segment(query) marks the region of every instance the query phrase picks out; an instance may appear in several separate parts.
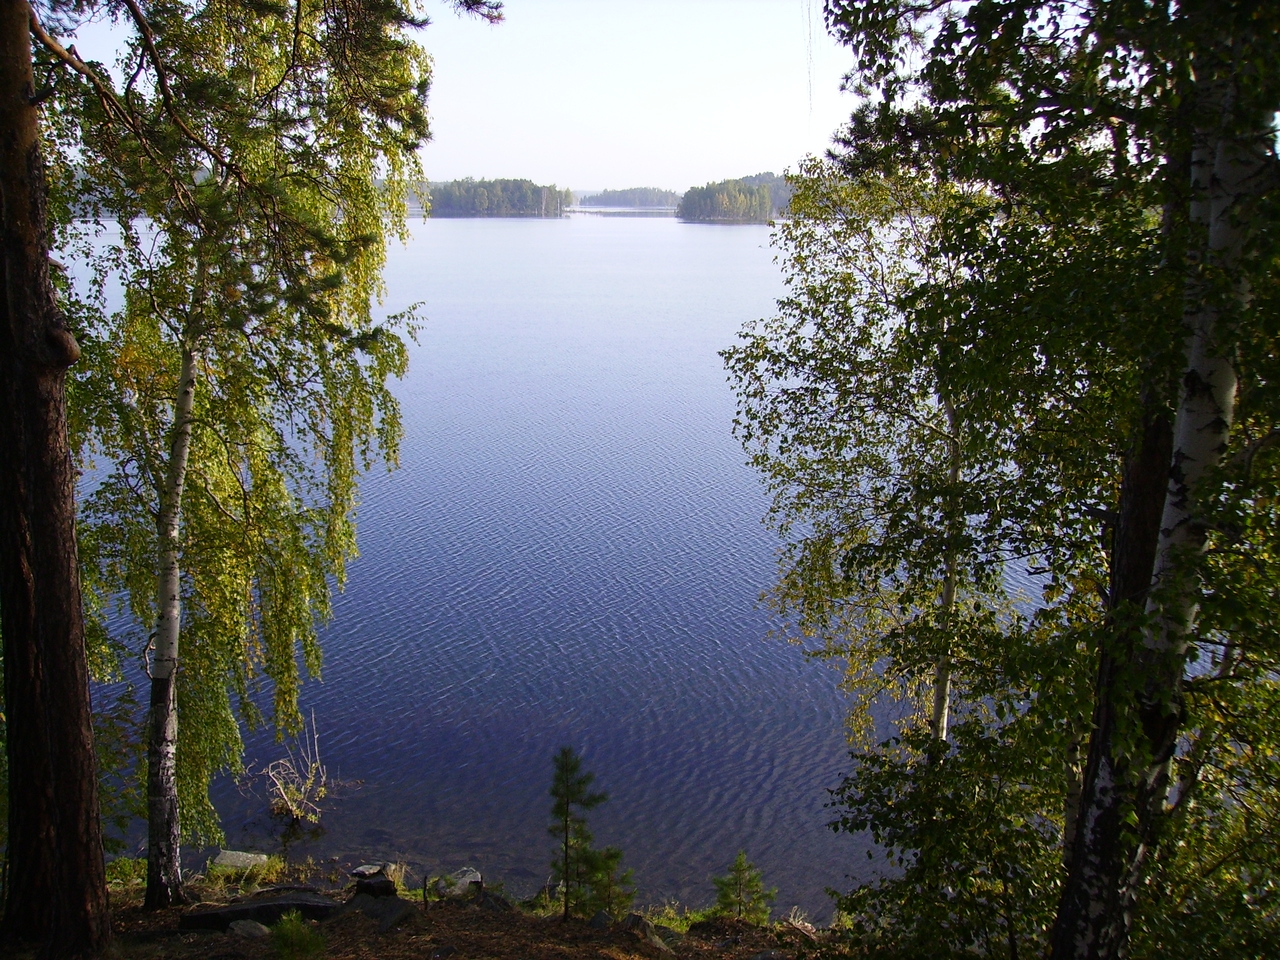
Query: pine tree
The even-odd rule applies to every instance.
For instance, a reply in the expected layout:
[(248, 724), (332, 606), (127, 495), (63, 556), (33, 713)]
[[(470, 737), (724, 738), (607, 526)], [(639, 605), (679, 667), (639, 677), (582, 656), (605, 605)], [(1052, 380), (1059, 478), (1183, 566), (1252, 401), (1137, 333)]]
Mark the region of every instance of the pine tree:
[(761, 871), (747, 860), (745, 851), (740, 850), (727, 875), (711, 879), (717, 890), (716, 912), (723, 915), (731, 915), (739, 919), (758, 924), (767, 922), (770, 914), (770, 905), (776, 897), (776, 888), (765, 888)]
[(553, 822), (547, 830), (560, 841), (560, 849), (552, 867), (552, 880), (560, 882), (563, 892), (563, 919), (568, 920), (572, 906), (579, 905), (592, 880), (592, 837), (586, 827), (585, 813), (608, 800), (607, 793), (589, 791), (595, 774), (583, 771), (581, 758), (570, 746), (561, 748), (554, 759), (553, 783), (550, 792), (554, 800), (552, 811)]

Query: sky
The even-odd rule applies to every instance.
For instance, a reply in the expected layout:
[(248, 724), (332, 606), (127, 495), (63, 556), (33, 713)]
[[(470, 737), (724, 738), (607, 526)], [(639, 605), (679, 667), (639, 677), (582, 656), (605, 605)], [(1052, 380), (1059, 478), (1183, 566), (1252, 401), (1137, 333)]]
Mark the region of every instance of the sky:
[[(852, 56), (824, 32), (821, 0), (505, 0), (505, 21), (495, 25), (455, 13), (449, 0), (422, 0), (431, 22), (418, 36), (435, 61), (429, 108), (433, 137), (421, 153), (428, 180), (464, 178), (525, 178), (578, 191), (649, 186), (680, 191), (715, 180), (792, 168), (806, 155), (822, 153), (852, 110), (855, 98), (840, 89)], [(74, 37), (82, 54), (112, 63), (116, 32), (109, 23), (88, 23)]]
[(852, 56), (824, 33), (820, 0), (507, 0), (505, 21), (496, 25), (454, 14), (443, 0), (433, 0), (422, 41), (436, 61), (429, 106), (434, 136), (422, 155), (429, 179), (520, 177), (579, 190), (651, 185), (679, 191), (714, 180), (792, 167), (805, 155), (822, 153), (853, 107), (853, 97), (839, 88)]

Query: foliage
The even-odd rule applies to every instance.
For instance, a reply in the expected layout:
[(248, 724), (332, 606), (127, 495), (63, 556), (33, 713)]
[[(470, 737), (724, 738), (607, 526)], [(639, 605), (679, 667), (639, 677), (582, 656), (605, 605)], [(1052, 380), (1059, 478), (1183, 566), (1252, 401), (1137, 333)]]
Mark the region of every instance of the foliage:
[(619, 207), (654, 208), (675, 207), (679, 199), (679, 195), (672, 191), (648, 187), (639, 187), (619, 190), (604, 190), (597, 194), (582, 197), (577, 202), (579, 206), (590, 207)]
[(703, 222), (766, 222), (773, 216), (774, 208), (769, 189), (765, 186), (748, 186), (740, 180), (728, 180), (699, 187), (691, 187), (681, 198), (676, 209), (676, 214), (681, 220)]
[(270, 940), (273, 951), (283, 960), (304, 960), (321, 956), (325, 949), (325, 937), (303, 918), (298, 911), (289, 911), (272, 927)]
[(722, 915), (727, 915), (756, 924), (767, 923), (770, 913), (770, 906), (776, 895), (776, 888), (765, 888), (761, 871), (747, 860), (745, 852), (740, 850), (726, 875), (712, 878), (717, 892), (715, 912)]
[(107, 883), (125, 886), (144, 883), (146, 879), (147, 863), (145, 858), (135, 858), (119, 856), (106, 862), (105, 866)]
[(632, 870), (621, 871), (622, 852), (613, 846), (598, 850), (592, 847), (593, 838), (586, 825), (585, 813), (608, 800), (607, 793), (589, 791), (595, 775), (582, 770), (581, 758), (571, 747), (563, 747), (554, 758), (553, 782), (550, 793), (554, 800), (551, 823), (547, 831), (559, 841), (557, 854), (552, 863), (552, 883), (562, 891), (562, 916), (566, 919), (573, 913), (591, 913), (603, 909), (616, 914), (629, 907), (635, 895), (631, 886)]
[[(1045, 949), (1083, 785), (1084, 750), (1099, 701), (1119, 717), (1114, 757), (1143, 770), (1150, 683), (1126, 652), (1149, 623), (1114, 592), (1122, 489), (1150, 423), (1173, 415), (1184, 369), (1182, 312), (1196, 236), (1186, 217), (1192, 132), (1191, 61), (1207, 74), (1220, 36), (1233, 35), (1253, 55), (1239, 94), (1272, 115), (1277, 34), (1256, 4), (1226, 5), (1210, 29), (1198, 4), (1171, 9), (1096, 2), (1065, 16), (1058, 4), (835, 3), (829, 20), (859, 60), (852, 82), (869, 96), (842, 135), (844, 152), (833, 161), (806, 164), (779, 239), (789, 287), (776, 318), (751, 325), (726, 357), (739, 397), (738, 431), (775, 497), (770, 518), (785, 541), (774, 599), (793, 638), (846, 666), (846, 684), (860, 695), (852, 717), (856, 767), (835, 795), (839, 829), (871, 829), (895, 861), (884, 875), (841, 901), (862, 946), (887, 955), (997, 955)], [(1269, 612), (1276, 608), (1271, 444), (1280, 416), (1274, 397), (1276, 328), (1269, 303), (1276, 284), (1274, 199), (1259, 203), (1242, 272), (1253, 299), (1229, 307), (1240, 388), (1222, 464), (1195, 494), (1207, 546), (1192, 579), (1198, 612), (1180, 684), (1174, 788), (1150, 832), (1152, 856), (1138, 859), (1134, 947), (1149, 954), (1241, 951), (1274, 936), (1275, 788), (1270, 712), (1280, 659)], [(926, 725), (928, 695), (941, 692), (958, 714), (944, 745)], [(1010, 596), (1009, 567), (1031, 567), (1039, 596)], [(1091, 689), (1104, 655), (1126, 665), (1107, 689)], [(1125, 843), (1138, 844), (1141, 812), (1129, 806)], [(945, 582), (955, 576), (955, 603), (945, 603)], [(879, 730), (894, 700), (898, 722)]]
[[(49, 109), (57, 210), (117, 218), (121, 243), (95, 253), (99, 285), (115, 270), (125, 278), (125, 306), (109, 318), (91, 304), (71, 306), (84, 356), (69, 388), (81, 462), (105, 461), (82, 513), (81, 542), (86, 584), (93, 610), (124, 602), (135, 628), (110, 642), (142, 659), (156, 614), (157, 519), (167, 474), (176, 384), (185, 354), (192, 354), (198, 379), (188, 483), (182, 501), (182, 680), (179, 686), (178, 786), (186, 835), (213, 841), (220, 833), (206, 790), (213, 773), (240, 765), (240, 722), (261, 723), (264, 692), (280, 733), (300, 727), (297, 698), (302, 672), (319, 675), (317, 627), (331, 616), (330, 591), (342, 585), (355, 545), (353, 520), (358, 476), (378, 459), (395, 464), (399, 413), (386, 381), (404, 372), (407, 355), (400, 334), (413, 332), (412, 313), (374, 321), (386, 240), (403, 229), (406, 191), (418, 172), (415, 148), (428, 134), (424, 100), (430, 76), (428, 58), (411, 34), (422, 23), (396, 4), (341, 7), (306, 1), (287, 9), (192, 2), (149, 7), (146, 41), (136, 32), (124, 54), (124, 74), (147, 79), (118, 91), (100, 67), (58, 74), (60, 52), (47, 44), (38, 55), (59, 84)], [(492, 19), (500, 4), (458, 3)], [(147, 130), (147, 137), (120, 136), (121, 124)], [(74, 234), (64, 228), (68, 256), (77, 253)]]
[(527, 180), (478, 180), (467, 179), (431, 184), (429, 188), (430, 197), (429, 214), (434, 217), (561, 217), (572, 203), (571, 191), (557, 189), (556, 185), (542, 186)]

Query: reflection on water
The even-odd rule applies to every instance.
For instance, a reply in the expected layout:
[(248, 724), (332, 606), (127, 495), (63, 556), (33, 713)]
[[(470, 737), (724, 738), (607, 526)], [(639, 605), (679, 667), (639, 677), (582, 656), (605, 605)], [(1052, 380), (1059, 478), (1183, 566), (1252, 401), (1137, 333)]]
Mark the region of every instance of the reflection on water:
[[(421, 300), (427, 322), (399, 393), (406, 417), (401, 469), (367, 477), (358, 519), (361, 551), (326, 635), (323, 683), (305, 686), (302, 705), (317, 716), (324, 761), (342, 780), (359, 780), (325, 813), (323, 836), (295, 842), (301, 855), (399, 859), (435, 872), (474, 863), (522, 894), (543, 883), (548, 872), (551, 757), (562, 743), (577, 746), (611, 800), (590, 817), (597, 842), (621, 846), (646, 903), (671, 896), (695, 905), (712, 900), (711, 874), (722, 872), (742, 847), (779, 889), (778, 907), (797, 903), (821, 917), (830, 913), (824, 887), (848, 888), (847, 874), (866, 869), (862, 843), (827, 830), (826, 792), (846, 767), (834, 675), (766, 635), (770, 623), (755, 601), (772, 577), (773, 538), (760, 524), (766, 499), (731, 435), (733, 403), (716, 351), (731, 342), (740, 323), (769, 313), (782, 288), (765, 227), (686, 225), (669, 218), (576, 217), (563, 220), (440, 220), (417, 223), (409, 248), (391, 252), (387, 312)], [(233, 846), (264, 841), (262, 805), (223, 781), (214, 792)], [(249, 760), (260, 765), (280, 753), (268, 738), (249, 742)]]

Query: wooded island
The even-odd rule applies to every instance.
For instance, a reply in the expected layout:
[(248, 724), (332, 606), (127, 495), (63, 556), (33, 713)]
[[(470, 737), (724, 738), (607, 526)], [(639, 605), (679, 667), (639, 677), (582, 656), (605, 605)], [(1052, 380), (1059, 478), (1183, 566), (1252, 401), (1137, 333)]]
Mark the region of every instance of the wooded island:
[(430, 203), (424, 213), (431, 217), (562, 217), (573, 202), (570, 190), (560, 190), (554, 185), (539, 185), (524, 179), (477, 180), (466, 178), (461, 180), (428, 184), (427, 191)]

